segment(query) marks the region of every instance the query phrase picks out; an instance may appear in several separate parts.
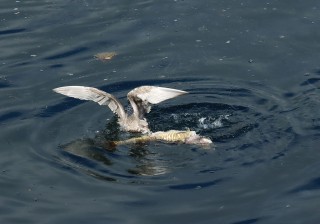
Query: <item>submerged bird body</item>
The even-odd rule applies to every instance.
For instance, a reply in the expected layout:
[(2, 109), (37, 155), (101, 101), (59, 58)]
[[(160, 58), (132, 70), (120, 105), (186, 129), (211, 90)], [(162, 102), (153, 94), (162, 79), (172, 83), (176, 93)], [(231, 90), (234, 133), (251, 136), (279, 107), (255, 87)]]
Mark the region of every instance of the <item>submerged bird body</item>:
[(120, 141), (112, 141), (113, 145), (121, 145), (132, 144), (149, 142), (154, 141), (162, 141), (172, 143), (179, 143), (192, 144), (207, 145), (212, 143), (213, 142), (209, 139), (199, 135), (194, 131), (186, 130), (188, 131), (169, 130), (171, 131), (162, 131), (156, 132), (146, 135), (139, 137), (129, 139)]
[(105, 105), (109, 107), (118, 117), (118, 122), (121, 128), (126, 131), (132, 132), (151, 133), (148, 126), (148, 123), (145, 117), (145, 114), (150, 112), (151, 107), (150, 104), (157, 104), (168, 99), (176, 97), (180, 95), (186, 94), (187, 92), (180, 90), (168, 88), (152, 86), (143, 86), (136, 88), (132, 90), (128, 93), (127, 97), (132, 107), (133, 111), (132, 115), (128, 115), (125, 111), (122, 105), (117, 98), (110, 94), (98, 89), (92, 87), (78, 86), (66, 86), (62, 87), (56, 88), (52, 91), (71, 97), (83, 100), (88, 100), (93, 101), (101, 105)]

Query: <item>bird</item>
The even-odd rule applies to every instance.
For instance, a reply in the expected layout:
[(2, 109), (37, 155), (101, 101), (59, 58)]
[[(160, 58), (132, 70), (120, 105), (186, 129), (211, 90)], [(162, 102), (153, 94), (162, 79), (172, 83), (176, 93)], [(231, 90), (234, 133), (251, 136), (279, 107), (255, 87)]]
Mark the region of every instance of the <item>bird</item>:
[(163, 87), (153, 86), (142, 86), (132, 89), (127, 95), (128, 100), (130, 103), (133, 110), (133, 114), (127, 114), (124, 108), (117, 98), (113, 95), (96, 88), (92, 87), (82, 86), (64, 86), (62, 87), (54, 88), (53, 91), (67, 96), (83, 100), (87, 100), (96, 102), (100, 105), (105, 105), (109, 107), (113, 113), (115, 113), (118, 117), (118, 123), (121, 129), (128, 132), (136, 132), (146, 134), (151, 132), (147, 121), (145, 117), (145, 114), (150, 112), (151, 108), (151, 104), (157, 104), (163, 101), (182, 95), (187, 94), (188, 92), (181, 90)]

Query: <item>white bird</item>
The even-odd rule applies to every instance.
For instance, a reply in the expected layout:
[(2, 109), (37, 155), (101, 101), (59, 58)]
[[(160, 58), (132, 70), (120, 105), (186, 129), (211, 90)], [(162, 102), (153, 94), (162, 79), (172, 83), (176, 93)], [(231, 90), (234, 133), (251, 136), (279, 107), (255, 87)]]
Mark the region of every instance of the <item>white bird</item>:
[(56, 88), (52, 91), (71, 97), (83, 100), (90, 100), (96, 102), (101, 105), (106, 105), (119, 117), (118, 122), (120, 126), (123, 130), (131, 132), (137, 132), (148, 133), (152, 132), (149, 130), (148, 123), (145, 117), (145, 114), (150, 112), (151, 106), (150, 104), (157, 104), (168, 99), (172, 98), (188, 93), (188, 92), (180, 90), (168, 88), (152, 86), (144, 86), (138, 87), (130, 91), (127, 95), (127, 97), (132, 107), (133, 111), (132, 115), (128, 115), (125, 111), (122, 105), (117, 98), (110, 94), (98, 89), (92, 87), (78, 86), (66, 86), (62, 87)]

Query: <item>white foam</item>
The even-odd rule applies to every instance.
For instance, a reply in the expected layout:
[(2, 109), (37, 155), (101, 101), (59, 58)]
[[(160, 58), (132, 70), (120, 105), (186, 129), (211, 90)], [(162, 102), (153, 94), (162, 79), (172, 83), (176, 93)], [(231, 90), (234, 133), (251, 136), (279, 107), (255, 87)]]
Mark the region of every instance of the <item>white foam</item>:
[(218, 118), (214, 119), (213, 120), (210, 116), (209, 118), (205, 117), (201, 117), (198, 121), (199, 122), (198, 124), (199, 128), (206, 129), (210, 129), (219, 128), (223, 127), (223, 120), (228, 120), (230, 115), (220, 115)]

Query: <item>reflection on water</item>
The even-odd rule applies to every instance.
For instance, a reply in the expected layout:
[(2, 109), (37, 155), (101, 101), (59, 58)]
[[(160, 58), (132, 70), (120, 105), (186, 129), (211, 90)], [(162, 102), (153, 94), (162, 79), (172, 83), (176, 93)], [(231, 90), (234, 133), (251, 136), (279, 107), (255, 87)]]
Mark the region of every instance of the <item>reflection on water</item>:
[[(129, 138), (135, 135), (134, 134), (124, 133), (120, 132), (115, 116), (111, 121), (107, 123), (106, 127), (103, 131), (99, 131), (97, 135), (93, 138), (75, 140), (67, 144), (60, 146), (63, 151), (62, 156), (70, 161), (67, 163), (72, 166), (73, 162), (79, 168), (94, 177), (101, 179), (103, 176), (105, 180), (117, 180), (116, 178), (110, 177), (110, 173), (108, 170), (108, 166), (112, 166), (114, 164), (113, 160), (117, 149), (112, 145), (108, 143), (123, 138)], [(153, 153), (148, 150), (148, 146), (141, 143), (142, 144), (134, 144), (128, 146), (129, 151), (124, 153), (124, 156), (128, 156), (137, 163), (133, 168), (128, 168), (127, 171), (129, 174), (140, 175), (158, 175), (166, 173), (166, 169), (156, 164), (156, 156), (151, 155), (156, 153)], [(97, 170), (94, 163), (100, 163), (104, 166), (99, 170)]]
[[(100, 149), (96, 147), (93, 139), (82, 139), (80, 140), (76, 140), (72, 142), (61, 147), (64, 151), (68, 153), (68, 154), (72, 159), (73, 155), (74, 155), (78, 157), (82, 157), (86, 159), (96, 160), (94, 161), (100, 162), (107, 166), (112, 164), (111, 160), (106, 157), (102, 152), (97, 149)], [(80, 162), (80, 158), (76, 158), (79, 160)], [(84, 159), (82, 163), (85, 163)], [(88, 167), (90, 163), (88, 161)]]

